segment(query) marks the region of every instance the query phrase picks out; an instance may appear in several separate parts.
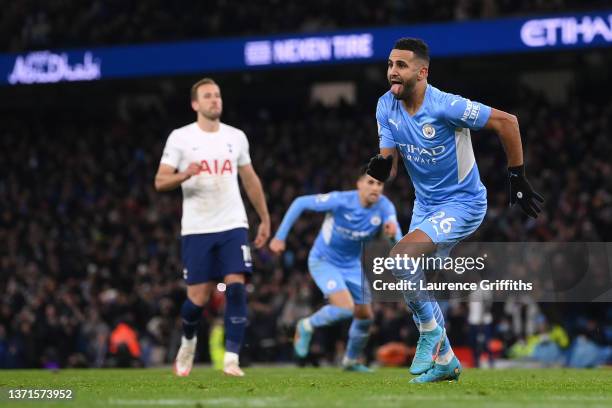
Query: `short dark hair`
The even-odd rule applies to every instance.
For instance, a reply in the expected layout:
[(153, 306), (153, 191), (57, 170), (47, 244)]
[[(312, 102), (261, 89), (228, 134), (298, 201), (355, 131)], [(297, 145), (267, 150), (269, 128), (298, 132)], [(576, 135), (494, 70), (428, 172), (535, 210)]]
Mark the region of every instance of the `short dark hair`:
[(367, 174), (368, 164), (363, 164), (365, 165), (360, 166), (356, 173), (356, 179), (358, 180), (365, 176)]
[(196, 101), (197, 99), (197, 91), (200, 86), (208, 84), (212, 84), (217, 85), (217, 83), (211, 78), (202, 78), (194, 84), (192, 86), (190, 92), (190, 96), (192, 101)]
[(395, 49), (412, 51), (417, 57), (424, 60), (428, 62), (430, 61), (429, 51), (429, 47), (423, 40), (415, 38), (408, 38), (404, 37), (406, 38), (401, 38), (396, 41), (393, 48)]

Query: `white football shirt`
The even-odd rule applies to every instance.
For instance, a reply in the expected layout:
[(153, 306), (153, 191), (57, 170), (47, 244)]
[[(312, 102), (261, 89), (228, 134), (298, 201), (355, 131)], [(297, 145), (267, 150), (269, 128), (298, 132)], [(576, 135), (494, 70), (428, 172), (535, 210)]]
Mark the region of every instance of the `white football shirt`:
[(244, 132), (221, 122), (218, 132), (205, 132), (195, 122), (172, 131), (167, 140), (160, 163), (169, 165), (183, 172), (192, 161), (200, 164), (202, 168), (200, 172), (181, 184), (183, 196), (181, 235), (219, 232), (241, 227), (248, 228), (248, 222), (238, 183), (238, 167), (250, 164), (249, 145)]

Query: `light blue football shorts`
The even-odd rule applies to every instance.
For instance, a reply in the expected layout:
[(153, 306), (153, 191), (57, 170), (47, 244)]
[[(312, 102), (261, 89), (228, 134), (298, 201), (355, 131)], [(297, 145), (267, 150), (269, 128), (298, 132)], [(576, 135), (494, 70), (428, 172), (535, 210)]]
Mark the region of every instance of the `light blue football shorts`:
[(364, 281), (365, 277), (362, 276), (361, 265), (345, 268), (339, 267), (321, 258), (310, 255), (308, 261), (309, 270), (313, 279), (326, 298), (333, 293), (343, 290), (349, 290), (355, 304), (367, 304), (371, 303), (371, 294), (368, 283)]
[(467, 205), (460, 202), (449, 202), (438, 205), (430, 206), (425, 206), (415, 201), (413, 211), (409, 232), (418, 229), (422, 231), (430, 237), (439, 246), (434, 256), (444, 257), (448, 256), (453, 246), (470, 235), (475, 232), (482, 222), (486, 214), (487, 208), (486, 203), (480, 204), (473, 204)]

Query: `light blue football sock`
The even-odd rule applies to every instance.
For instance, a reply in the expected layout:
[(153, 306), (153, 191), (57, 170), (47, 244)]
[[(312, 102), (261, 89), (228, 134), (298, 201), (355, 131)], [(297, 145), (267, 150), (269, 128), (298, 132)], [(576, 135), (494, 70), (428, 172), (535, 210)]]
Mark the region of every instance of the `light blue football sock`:
[(360, 356), (364, 349), (369, 338), (369, 329), (372, 323), (372, 319), (360, 319), (354, 318), (349, 330), (349, 337), (347, 347), (346, 355), (349, 359), (354, 360)]
[(411, 309), (416, 317), (419, 323), (426, 323), (431, 321), (434, 317), (432, 303), (428, 301), (412, 301), (408, 303), (408, 304)]
[(340, 321), (348, 319), (352, 317), (352, 311), (348, 309), (343, 308), (328, 304), (319, 309), (318, 311), (311, 315), (308, 319), (310, 323), (313, 328), (327, 326), (332, 325)]
[(432, 303), (430, 299), (428, 291), (423, 291), (418, 289), (421, 281), (425, 282), (425, 276), (422, 267), (418, 265), (411, 264), (408, 268), (397, 268), (392, 271), (396, 279), (400, 281), (405, 281), (412, 282), (417, 289), (413, 290), (403, 290), (403, 296), (405, 301), (418, 319), (419, 323), (429, 323), (433, 318), (433, 312)]

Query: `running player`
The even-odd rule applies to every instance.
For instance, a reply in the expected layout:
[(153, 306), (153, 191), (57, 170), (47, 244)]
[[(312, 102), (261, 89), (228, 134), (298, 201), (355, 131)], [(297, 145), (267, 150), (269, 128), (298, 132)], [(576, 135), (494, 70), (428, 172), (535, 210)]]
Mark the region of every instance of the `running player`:
[(296, 355), (302, 358), (307, 356), (311, 339), (314, 329), (335, 324), (341, 321), (354, 317), (349, 330), (349, 337), (346, 353), (343, 359), (343, 368), (349, 371), (370, 372), (368, 368), (358, 360), (367, 342), (373, 316), (368, 285), (362, 285), (361, 257), (362, 243), (373, 238), (381, 231), (395, 242), (403, 237), (397, 221), (395, 206), (382, 194), (384, 184), (365, 173), (365, 166), (360, 173), (357, 183), (357, 190), (315, 195), (301, 196), (294, 200), (286, 214), (275, 236), (270, 243), (270, 249), (277, 255), (285, 250), (285, 240), (293, 224), (304, 210), (326, 212), (325, 220), (309, 255), (308, 264), (311, 275), (319, 288), (328, 299), (329, 303), (310, 316), (300, 320), (297, 325), (294, 344)]
[[(380, 154), (371, 159), (367, 173), (379, 181), (385, 181), (396, 172), (399, 153), (414, 185), (416, 196), (409, 233), (392, 249), (390, 256), (420, 257), (423, 253), (442, 257), (448, 254), (453, 245), (473, 233), (482, 222), (487, 210), (486, 190), (480, 179), (471, 143), (470, 130), (491, 129), (499, 136), (507, 156), (511, 204), (518, 203), (529, 216), (536, 217), (540, 209), (536, 201), (543, 202), (542, 197), (535, 193), (526, 179), (518, 121), (515, 116), (468, 99), (442, 91), (428, 84), (429, 52), (427, 44), (418, 39), (402, 38), (396, 42), (389, 56), (387, 73), (390, 89), (378, 101), (376, 114), (380, 144)], [(452, 350), (444, 329), (444, 319), (438, 304), (429, 294), (416, 291), (404, 291), (404, 298), (412, 311), (420, 331), (420, 336), (410, 372), (418, 376), (411, 381), (417, 383), (459, 379), (461, 365)], [(416, 268), (412, 270), (395, 270), (395, 277), (415, 282), (424, 279), (423, 270)]]
[(203, 308), (214, 289), (216, 280), (222, 280), (225, 284), (226, 307), (224, 321), (226, 337), (224, 363), (224, 373), (233, 376), (243, 376), (238, 357), (243, 340), (247, 318), (247, 307), (245, 287), (245, 276), (253, 272), (248, 237), (248, 222), (238, 183), (239, 175), (247, 195), (261, 219), (254, 244), (258, 248), (264, 246), (270, 234), (270, 219), (261, 183), (251, 164), (248, 141), (244, 132), (221, 122), (222, 100), (219, 86), (212, 79), (204, 78), (194, 84), (191, 90), (191, 106), (198, 116), (196, 122), (174, 130), (168, 138), (155, 179), (156, 191), (168, 191), (181, 186), (183, 194), (182, 234), (182, 247), (183, 273), (187, 286), (187, 298), (182, 306), (183, 336), (174, 367), (177, 376), (188, 376), (192, 368), (197, 339), (196, 334)]

